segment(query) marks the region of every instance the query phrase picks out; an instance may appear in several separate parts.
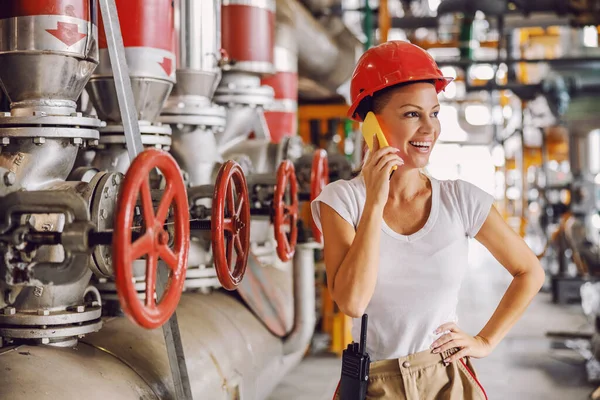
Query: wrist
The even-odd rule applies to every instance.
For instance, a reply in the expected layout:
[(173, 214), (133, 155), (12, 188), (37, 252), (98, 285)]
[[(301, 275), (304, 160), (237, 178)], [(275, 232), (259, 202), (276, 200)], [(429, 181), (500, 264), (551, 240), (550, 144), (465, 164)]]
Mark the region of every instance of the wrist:
[(383, 214), (383, 211), (385, 207), (385, 202), (380, 201), (370, 198), (367, 196), (365, 203), (365, 205), (364, 210), (369, 212), (370, 213), (379, 213)]
[(487, 348), (491, 351), (492, 350), (496, 347), (497, 343), (492, 340), (492, 339), (487, 337), (480, 334), (479, 334), (474, 337), (478, 340)]

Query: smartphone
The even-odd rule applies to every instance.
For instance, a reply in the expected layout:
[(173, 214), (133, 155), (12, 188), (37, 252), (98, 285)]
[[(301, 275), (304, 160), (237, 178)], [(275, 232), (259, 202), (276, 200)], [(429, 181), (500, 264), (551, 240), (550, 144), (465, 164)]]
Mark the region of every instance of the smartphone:
[[(380, 148), (389, 147), (389, 144), (384, 134), (382, 129), (376, 116), (373, 112), (368, 112), (366, 116), (362, 125), (362, 132), (364, 139), (368, 146), (372, 152), (373, 146), (373, 135), (376, 134), (379, 142)], [(397, 170), (397, 166), (392, 167), (392, 173)]]

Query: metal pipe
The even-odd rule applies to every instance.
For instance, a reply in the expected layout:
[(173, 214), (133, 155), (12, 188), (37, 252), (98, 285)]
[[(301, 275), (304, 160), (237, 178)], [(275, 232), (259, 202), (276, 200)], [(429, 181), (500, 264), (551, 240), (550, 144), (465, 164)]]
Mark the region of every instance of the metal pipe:
[(314, 250), (315, 246), (312, 244), (298, 244), (296, 248), (293, 265), (294, 303), (294, 324), (292, 330), (283, 341), (283, 351), (284, 355), (289, 355), (304, 350), (309, 343), (314, 331), (316, 321), (315, 310), (315, 303)]

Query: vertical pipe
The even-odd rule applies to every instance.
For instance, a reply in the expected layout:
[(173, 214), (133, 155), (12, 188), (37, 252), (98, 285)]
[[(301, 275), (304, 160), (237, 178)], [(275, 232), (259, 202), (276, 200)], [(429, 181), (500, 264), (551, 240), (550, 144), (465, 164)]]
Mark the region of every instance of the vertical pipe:
[(391, 24), (391, 18), (389, 14), (388, 4), (388, 0), (380, 0), (379, 5), (378, 22), (380, 37), (379, 43), (384, 43), (388, 41), (388, 37)]
[(365, 0), (364, 14), (363, 23), (363, 29), (366, 36), (366, 40), (364, 46), (365, 51), (372, 47), (373, 43), (373, 12), (369, 4), (369, 0)]
[(467, 14), (465, 14), (461, 23), (459, 38), (459, 43), (460, 55), (461, 59), (473, 60), (473, 49), (471, 43), (473, 39), (473, 24), (474, 16)]

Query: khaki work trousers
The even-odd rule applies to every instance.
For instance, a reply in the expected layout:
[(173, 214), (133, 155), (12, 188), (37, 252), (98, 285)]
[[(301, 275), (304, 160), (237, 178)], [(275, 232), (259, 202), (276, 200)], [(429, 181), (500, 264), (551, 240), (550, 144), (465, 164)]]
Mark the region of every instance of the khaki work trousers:
[[(457, 350), (451, 350), (442, 354), (434, 354), (429, 350), (397, 359), (371, 362), (367, 395), (367, 400), (383, 399), (398, 400), (487, 400), (487, 395), (477, 378), (469, 358), (464, 358), (445, 366), (443, 360)], [(339, 386), (334, 396), (334, 400), (339, 400)]]

